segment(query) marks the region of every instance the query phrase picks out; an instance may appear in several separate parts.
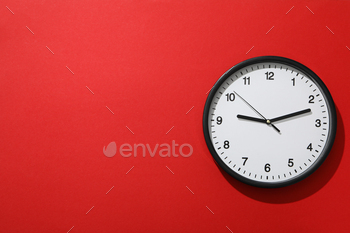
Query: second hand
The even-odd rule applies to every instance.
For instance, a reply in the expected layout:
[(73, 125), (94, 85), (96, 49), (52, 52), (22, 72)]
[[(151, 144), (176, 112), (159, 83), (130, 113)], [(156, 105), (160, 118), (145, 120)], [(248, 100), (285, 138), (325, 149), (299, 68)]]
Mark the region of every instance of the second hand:
[(235, 94), (239, 97), (249, 106), (259, 115), (265, 120), (267, 125), (271, 125), (279, 134), (280, 132), (280, 131), (275, 125), (270, 122), (271, 121), (267, 119), (258, 111), (250, 104), (242, 97), (236, 92), (234, 91)]

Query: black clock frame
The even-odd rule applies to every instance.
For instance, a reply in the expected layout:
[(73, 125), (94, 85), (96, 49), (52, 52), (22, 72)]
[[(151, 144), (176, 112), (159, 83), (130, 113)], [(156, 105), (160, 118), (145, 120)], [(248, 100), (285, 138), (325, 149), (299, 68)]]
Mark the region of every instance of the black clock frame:
[[(222, 75), (214, 85), (209, 94), (206, 101), (203, 114), (203, 132), (207, 146), (211, 154), (220, 167), (227, 173), (238, 180), (242, 182), (253, 186), (265, 188), (275, 188), (287, 186), (298, 182), (304, 179), (310, 175), (316, 170), (317, 170), (327, 157), (330, 152), (334, 142), (336, 133), (337, 123), (337, 119), (335, 105), (329, 90), (323, 82), (314, 72), (304, 65), (288, 58), (276, 56), (260, 56), (262, 57), (257, 57), (246, 60), (234, 66)], [(317, 84), (324, 96), (327, 103), (330, 119), (330, 129), (329, 129), (327, 141), (323, 150), (317, 160), (304, 172), (290, 179), (284, 181), (271, 183), (255, 181), (244, 177), (235, 172), (224, 163), (216, 152), (210, 138), (209, 131), (209, 125), (208, 123), (210, 106), (217, 91), (224, 81), (237, 71), (247, 66), (263, 62), (273, 62), (291, 66), (301, 71), (310, 79)]]

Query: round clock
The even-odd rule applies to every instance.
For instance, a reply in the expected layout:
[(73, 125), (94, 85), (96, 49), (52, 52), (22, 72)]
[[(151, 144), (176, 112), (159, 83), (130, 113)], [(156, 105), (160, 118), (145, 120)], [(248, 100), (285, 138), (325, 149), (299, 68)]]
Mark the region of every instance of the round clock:
[(305, 66), (293, 60), (281, 57), (271, 56), (264, 56), (246, 60), (229, 69), (215, 84), (209, 94), (204, 108), (203, 123), (204, 136), (209, 150), (217, 163), (229, 174), (240, 181), (254, 186), (271, 188), (290, 185), (307, 177), (319, 167), (329, 154), (335, 138), (337, 121), (335, 106), (327, 87), (315, 73)]

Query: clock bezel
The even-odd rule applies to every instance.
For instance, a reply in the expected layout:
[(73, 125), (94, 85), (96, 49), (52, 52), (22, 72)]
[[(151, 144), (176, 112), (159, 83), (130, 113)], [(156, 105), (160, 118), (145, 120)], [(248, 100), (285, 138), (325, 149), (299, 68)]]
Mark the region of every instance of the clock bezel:
[[(298, 182), (306, 178), (318, 169), (325, 160), (329, 154), (333, 145), (336, 136), (337, 120), (335, 105), (332, 97), (327, 87), (321, 79), (310, 69), (304, 65), (294, 60), (288, 58), (276, 56), (259, 56), (261, 57), (256, 57), (245, 60), (232, 67), (219, 78), (212, 88), (207, 98), (204, 109), (203, 116), (203, 131), (206, 143), (209, 150), (214, 159), (224, 171), (233, 177), (242, 182), (253, 186), (265, 188), (275, 188), (288, 186)], [(329, 130), (327, 140), (323, 150), (315, 162), (304, 172), (290, 179), (278, 182), (268, 182), (252, 180), (242, 176), (234, 171), (223, 162), (215, 150), (210, 137), (208, 120), (209, 116), (210, 106), (216, 93), (222, 84), (235, 72), (245, 67), (262, 62), (271, 62), (278, 63), (290, 66), (302, 72), (310, 79), (317, 84), (324, 97), (327, 104), (330, 119), (329, 120)]]

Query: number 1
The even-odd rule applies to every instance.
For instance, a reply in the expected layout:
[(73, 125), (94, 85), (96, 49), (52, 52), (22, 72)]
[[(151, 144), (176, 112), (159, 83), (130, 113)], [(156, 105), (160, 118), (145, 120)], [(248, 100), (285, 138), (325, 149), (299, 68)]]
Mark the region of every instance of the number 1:
[(295, 86), (295, 78), (291, 79), (293, 83), (293, 86)]

